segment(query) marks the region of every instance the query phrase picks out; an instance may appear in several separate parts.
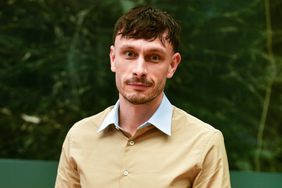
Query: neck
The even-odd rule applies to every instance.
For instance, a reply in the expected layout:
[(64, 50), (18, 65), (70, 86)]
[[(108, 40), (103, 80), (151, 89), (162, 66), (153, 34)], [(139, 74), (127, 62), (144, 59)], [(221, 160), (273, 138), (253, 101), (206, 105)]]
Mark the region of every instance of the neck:
[(161, 94), (151, 101), (147, 103), (143, 104), (133, 104), (128, 101), (121, 96), (119, 97), (120, 101), (119, 114), (119, 123), (122, 129), (124, 129), (124, 130), (132, 135), (134, 135), (138, 127), (150, 119), (150, 118), (154, 113), (157, 109), (161, 102), (163, 95), (164, 94)]

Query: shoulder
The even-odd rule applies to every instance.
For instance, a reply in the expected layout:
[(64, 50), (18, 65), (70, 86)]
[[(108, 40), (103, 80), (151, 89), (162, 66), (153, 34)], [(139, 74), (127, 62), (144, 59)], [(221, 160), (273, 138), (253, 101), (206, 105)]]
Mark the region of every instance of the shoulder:
[(209, 135), (213, 135), (216, 133), (222, 134), (220, 133), (221, 132), (209, 124), (204, 122), (201, 120), (188, 113), (181, 109), (174, 106), (173, 110), (172, 127), (173, 125), (172, 130), (174, 132), (181, 132), (185, 135), (192, 136)]
[(76, 134), (97, 131), (98, 127), (99, 127), (106, 116), (111, 110), (112, 108), (112, 106), (110, 106), (97, 114), (87, 117), (77, 122), (73, 125), (69, 131), (69, 133), (74, 134)]
[(172, 139), (182, 143), (182, 145), (187, 145), (187, 148), (195, 148), (194, 151), (198, 151), (201, 157), (199, 159), (203, 160), (205, 156), (212, 147), (214, 150), (218, 150), (221, 152), (225, 151), (224, 146), (224, 139), (223, 135), (220, 130), (219, 130), (197, 118), (189, 114), (183, 110), (176, 107), (175, 106), (173, 111), (172, 128)]

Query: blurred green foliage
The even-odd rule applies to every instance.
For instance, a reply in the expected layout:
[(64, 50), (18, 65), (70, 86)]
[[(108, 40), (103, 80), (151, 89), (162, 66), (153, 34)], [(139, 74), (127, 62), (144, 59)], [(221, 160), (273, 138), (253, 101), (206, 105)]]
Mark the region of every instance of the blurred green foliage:
[(172, 103), (216, 127), (224, 133), (227, 150), (231, 169), (247, 170), (282, 171), (282, 94), (282, 15), (281, 10), (282, 4), (280, 0), (221, 1), (193, 0), (182, 1), (178, 0), (140, 0), (136, 1), (124, 0), (107, 0), (103, 1), (93, 0), (24, 0), (1, 0), (0, 5), (0, 158), (21, 158), (58, 160), (63, 140), (68, 129), (78, 120), (96, 113), (115, 103), (118, 97), (115, 87), (114, 76), (110, 71), (108, 54), (111, 43), (112, 31), (116, 19), (125, 11), (137, 5), (147, 4), (169, 11), (183, 26), (181, 53), (182, 53), (182, 62), (174, 78), (168, 82), (166, 92)]

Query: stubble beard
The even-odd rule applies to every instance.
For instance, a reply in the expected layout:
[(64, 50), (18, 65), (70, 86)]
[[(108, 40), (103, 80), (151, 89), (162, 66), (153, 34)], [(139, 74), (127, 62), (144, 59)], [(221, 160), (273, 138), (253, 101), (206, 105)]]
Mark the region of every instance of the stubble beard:
[[(143, 79), (139, 80), (135, 78), (132, 79), (132, 80), (144, 83), (148, 83), (150, 86), (150, 88), (147, 88), (153, 91), (145, 92), (139, 91), (127, 92), (124, 90), (117, 87), (121, 96), (130, 103), (136, 105), (146, 104), (151, 102), (152, 101), (163, 92), (165, 84), (166, 81), (163, 81), (155, 85), (155, 83), (142, 80)], [(123, 83), (126, 85), (130, 80)], [(152, 88), (153, 87), (155, 88)]]

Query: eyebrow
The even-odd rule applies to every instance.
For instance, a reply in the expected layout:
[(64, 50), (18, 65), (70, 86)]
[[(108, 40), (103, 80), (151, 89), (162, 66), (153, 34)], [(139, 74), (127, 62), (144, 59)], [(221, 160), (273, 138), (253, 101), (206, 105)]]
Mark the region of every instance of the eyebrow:
[[(152, 47), (154, 48), (145, 49), (145, 51), (153, 52), (164, 53), (165, 54), (166, 53), (165, 50), (162, 49), (162, 48)], [(130, 49), (136, 49), (134, 46), (130, 45), (123, 45), (125, 46), (121, 46), (120, 50), (121, 48), (121, 50)]]
[(125, 45), (121, 46), (122, 51), (124, 49), (134, 49), (134, 47), (130, 45)]

